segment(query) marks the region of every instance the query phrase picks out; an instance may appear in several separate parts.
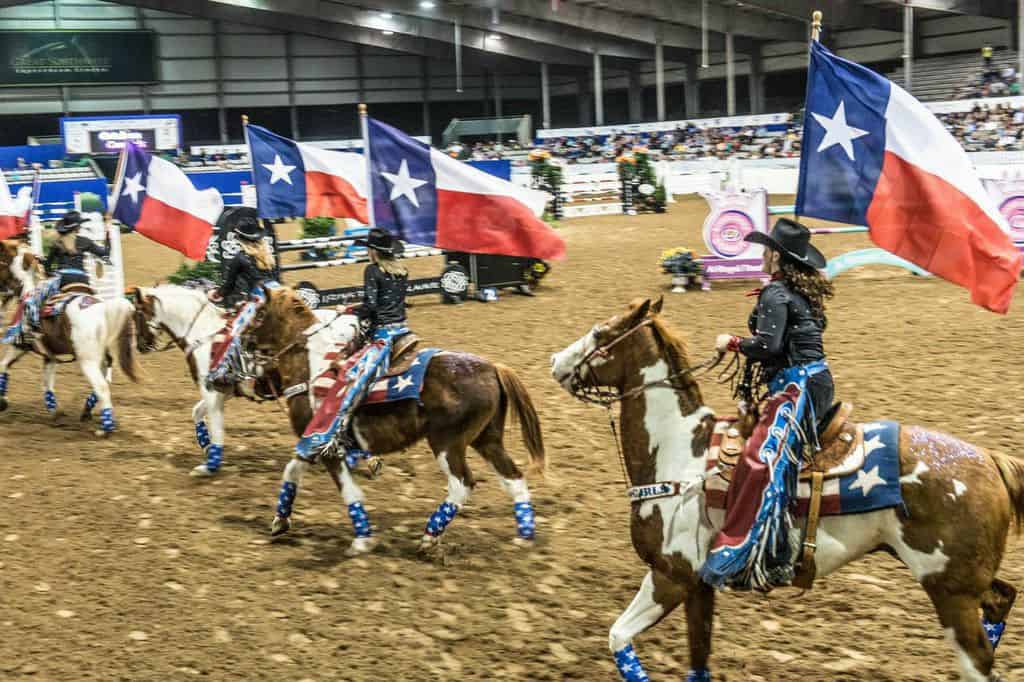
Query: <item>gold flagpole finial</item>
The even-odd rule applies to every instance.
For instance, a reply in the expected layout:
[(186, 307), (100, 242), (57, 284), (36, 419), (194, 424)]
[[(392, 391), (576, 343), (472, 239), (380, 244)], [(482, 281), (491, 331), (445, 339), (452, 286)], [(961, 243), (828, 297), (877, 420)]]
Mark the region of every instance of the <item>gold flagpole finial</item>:
[(817, 10), (812, 13), (812, 41), (818, 41), (822, 24), (823, 13)]
[(358, 106), (358, 112), (360, 116), (366, 116), (368, 113), (367, 105), (364, 103), (359, 103)]
[(249, 123), (249, 119), (248, 115), (244, 114), (242, 114), (241, 118), (243, 126), (247, 126)]

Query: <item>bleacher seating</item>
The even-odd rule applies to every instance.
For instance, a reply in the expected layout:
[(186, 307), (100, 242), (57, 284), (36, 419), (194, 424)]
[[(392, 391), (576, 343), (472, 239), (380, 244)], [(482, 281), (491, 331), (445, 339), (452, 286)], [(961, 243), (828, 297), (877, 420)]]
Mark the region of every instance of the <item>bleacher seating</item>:
[[(912, 75), (912, 95), (923, 101), (941, 101), (959, 98), (963, 88), (973, 81), (979, 81), (984, 70), (980, 47), (978, 51), (946, 55), (939, 57), (914, 59)], [(1017, 51), (1002, 49), (994, 51), (991, 69), (996, 70), (1017, 66)], [(902, 85), (904, 81), (904, 70), (902, 66), (887, 74), (889, 79), (898, 84)]]

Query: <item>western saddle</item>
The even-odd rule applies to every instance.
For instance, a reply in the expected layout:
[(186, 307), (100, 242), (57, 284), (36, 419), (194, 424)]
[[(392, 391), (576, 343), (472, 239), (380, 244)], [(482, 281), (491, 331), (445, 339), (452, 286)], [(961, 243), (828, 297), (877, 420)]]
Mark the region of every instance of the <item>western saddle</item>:
[[(800, 467), (799, 480), (809, 482), (811, 492), (808, 509), (806, 529), (793, 585), (802, 589), (811, 589), (816, 573), (814, 559), (824, 480), (850, 475), (860, 469), (864, 465), (863, 427), (848, 421), (855, 407), (846, 401), (833, 405), (819, 422), (818, 440), (821, 449), (808, 455)], [(726, 480), (731, 481), (732, 472), (742, 452), (749, 434), (734, 426), (727, 430), (720, 449), (719, 462), (724, 468), (722, 475)]]

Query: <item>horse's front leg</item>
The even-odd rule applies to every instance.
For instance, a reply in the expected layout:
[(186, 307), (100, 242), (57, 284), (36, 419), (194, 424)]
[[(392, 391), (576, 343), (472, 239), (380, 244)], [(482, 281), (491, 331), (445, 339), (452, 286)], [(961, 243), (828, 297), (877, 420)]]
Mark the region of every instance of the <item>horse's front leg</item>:
[(54, 390), (57, 366), (57, 363), (51, 358), (48, 357), (44, 359), (43, 370), (44, 406), (47, 411), (50, 415), (55, 417), (58, 405), (56, 395)]
[(225, 394), (214, 390), (208, 390), (201, 386), (200, 391), (203, 398), (194, 406), (193, 413), (197, 442), (206, 455), (206, 461), (202, 464), (198, 465), (191, 471), (189, 475), (200, 477), (214, 475), (221, 467), (223, 460), (224, 426), (224, 405), (226, 398)]
[(271, 528), (271, 536), (275, 537), (286, 533), (290, 528), (290, 517), (292, 513), (294, 501), (303, 477), (310, 468), (311, 464), (295, 456), (285, 467), (281, 488), (279, 494), (276, 515)]
[[(653, 626), (670, 613), (681, 603), (686, 595), (685, 587), (652, 570), (644, 577), (640, 589), (629, 606), (614, 623), (609, 634), (609, 646), (613, 654), (618, 671), (625, 682), (647, 682), (649, 679), (632, 645), (633, 638)], [(710, 681), (710, 677), (693, 676), (693, 672), (687, 677), (688, 682), (697, 682)]]
[(446, 498), (428, 520), (419, 548), (420, 552), (427, 552), (435, 548), (440, 542), (441, 537), (462, 506), (467, 502), (471, 491), (475, 483), (466, 461), (466, 449), (464, 445), (450, 444), (444, 449), (435, 448), (432, 442), (432, 446), (437, 454), (437, 463), (448, 479), (448, 493)]
[(364, 494), (353, 478), (348, 467), (339, 456), (325, 459), (325, 466), (337, 485), (344, 501), (355, 533), (355, 537), (346, 553), (349, 557), (370, 552), (376, 544), (376, 539), (373, 535), (369, 517), (364, 506)]
[(12, 346), (7, 346), (2, 359), (0, 359), (0, 412), (5, 411), (9, 405), (6, 397), (9, 383), (9, 377), (8, 368), (18, 359), (25, 354), (25, 351), (21, 351)]
[(110, 388), (106, 378), (106, 373), (97, 360), (81, 360), (81, 370), (92, 387), (92, 393), (96, 395), (101, 409), (101, 416), (100, 429), (94, 433), (98, 436), (108, 436), (117, 428), (113, 413)]

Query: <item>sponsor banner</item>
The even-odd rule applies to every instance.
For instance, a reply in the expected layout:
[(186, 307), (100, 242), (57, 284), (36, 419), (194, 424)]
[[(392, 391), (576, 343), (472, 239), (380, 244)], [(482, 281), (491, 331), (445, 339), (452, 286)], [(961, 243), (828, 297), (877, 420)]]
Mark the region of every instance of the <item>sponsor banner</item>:
[(119, 154), (127, 142), (132, 142), (148, 152), (175, 151), (181, 147), (181, 132), (180, 115), (127, 115), (125, 116), (71, 117), (61, 118), (61, 128), (64, 147), (68, 155), (86, 155)]
[(64, 30), (40, 31), (19, 30), (15, 31), (0, 31), (0, 86), (13, 87), (89, 84), (127, 84), (156, 82), (155, 63), (155, 35), (152, 31)]
[(768, 193), (761, 189), (750, 192), (730, 192), (726, 191), (708, 192), (700, 194), (708, 201), (710, 212), (703, 225), (703, 237), (710, 254), (727, 259), (757, 259), (761, 257), (762, 246), (745, 241), (746, 236), (756, 231), (767, 232)]

